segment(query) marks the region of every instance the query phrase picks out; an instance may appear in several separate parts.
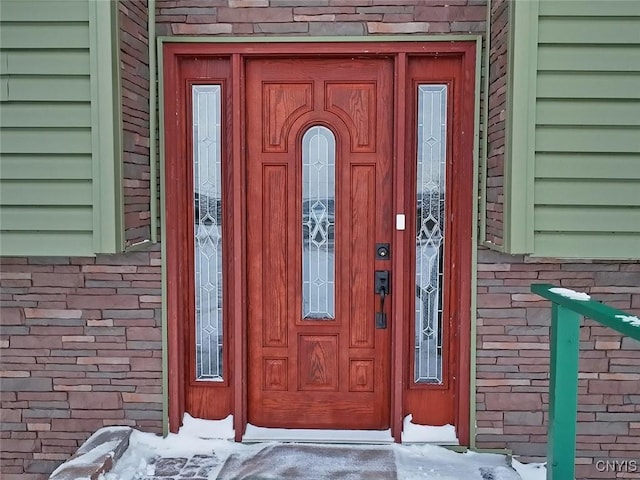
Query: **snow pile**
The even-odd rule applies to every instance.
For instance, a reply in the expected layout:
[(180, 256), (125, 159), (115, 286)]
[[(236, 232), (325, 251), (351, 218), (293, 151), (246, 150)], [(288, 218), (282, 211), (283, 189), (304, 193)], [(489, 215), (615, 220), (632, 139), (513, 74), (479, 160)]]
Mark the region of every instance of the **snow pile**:
[(139, 480), (155, 474), (155, 468), (152, 460), (159, 458), (171, 458), (182, 457), (189, 458), (195, 455), (215, 455), (222, 461), (232, 454), (242, 454), (251, 455), (262, 449), (265, 445), (249, 446), (225, 440), (202, 439), (182, 433), (176, 434), (170, 434), (165, 438), (151, 433), (141, 432), (134, 430), (130, 438), (128, 449), (111, 471), (103, 476), (103, 480)]
[(105, 465), (110, 465), (112, 461), (116, 461), (124, 452), (127, 445), (127, 440), (132, 430), (128, 427), (113, 426), (99, 429), (85, 441), (72, 457), (55, 469), (49, 478), (57, 480), (88, 480), (104, 470)]
[(573, 290), (559, 287), (549, 288), (550, 292), (557, 294), (570, 299), (582, 301), (588, 301), (591, 297), (587, 294), (583, 292), (577, 292)]
[(454, 445), (458, 445), (459, 443), (454, 426), (449, 424), (441, 426), (431, 426), (414, 424), (412, 421), (412, 415), (410, 414), (404, 418), (403, 422), (402, 443), (428, 443)]
[[(88, 468), (93, 466), (103, 457), (114, 457), (114, 451), (117, 447), (120, 441), (113, 441), (111, 442), (106, 442), (87, 452), (72, 458), (60, 465), (57, 469), (52, 472), (51, 477), (65, 478), (65, 474), (62, 473), (63, 470), (82, 469), (83, 467)], [(89, 476), (77, 478), (76, 476), (75, 480), (90, 480)]]
[(544, 463), (538, 463), (524, 464), (520, 462), (514, 458), (512, 461), (512, 467), (516, 470), (523, 480), (546, 480), (546, 468)]
[(182, 425), (179, 430), (179, 434), (207, 439), (234, 439), (235, 433), (233, 423), (233, 415), (228, 416), (222, 420), (211, 420), (197, 419), (185, 412)]

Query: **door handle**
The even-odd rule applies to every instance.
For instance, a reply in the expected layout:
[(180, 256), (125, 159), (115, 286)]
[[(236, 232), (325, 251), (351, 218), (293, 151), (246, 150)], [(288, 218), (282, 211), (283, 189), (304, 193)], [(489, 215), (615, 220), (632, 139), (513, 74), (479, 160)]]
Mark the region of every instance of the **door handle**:
[(385, 299), (390, 293), (390, 271), (386, 270), (375, 270), (375, 293), (379, 295), (380, 301), (380, 306), (379, 311), (376, 312), (375, 317), (375, 324), (377, 329), (387, 329), (387, 317), (384, 308)]

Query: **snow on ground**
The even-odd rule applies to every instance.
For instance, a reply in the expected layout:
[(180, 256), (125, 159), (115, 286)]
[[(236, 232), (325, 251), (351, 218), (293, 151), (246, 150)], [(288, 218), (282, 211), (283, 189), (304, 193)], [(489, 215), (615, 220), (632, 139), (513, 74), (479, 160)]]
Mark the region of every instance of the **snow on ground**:
[[(225, 459), (233, 454), (241, 458), (247, 458), (254, 455), (271, 443), (243, 444), (223, 439), (199, 438), (204, 431), (209, 438), (214, 431), (228, 439), (233, 424), (231, 418), (211, 423), (190, 417), (185, 417), (185, 423), (178, 434), (171, 434), (164, 438), (154, 434), (135, 431), (131, 435), (128, 449), (118, 461), (112, 471), (101, 476), (101, 480), (139, 480), (155, 474), (155, 468), (151, 460), (160, 457), (164, 458), (191, 457), (195, 455), (215, 455), (221, 463), (209, 475), (209, 479), (214, 480), (222, 468)], [(395, 454), (398, 480), (436, 479), (441, 480), (468, 480), (484, 478), (483, 469), (491, 472), (490, 476), (491, 480), (514, 479), (514, 471), (508, 468), (504, 455), (471, 452), (459, 453), (434, 445), (405, 445), (391, 444), (383, 448), (392, 448)], [(545, 480), (546, 470), (543, 464), (523, 464), (513, 459), (514, 467), (523, 480)], [(357, 445), (352, 448), (368, 448), (363, 445)], [(435, 432), (429, 431), (430, 436)]]
[(513, 470), (509, 468), (503, 455), (470, 452), (459, 453), (434, 445), (394, 445), (398, 475), (398, 480), (473, 480), (486, 478), (493, 480), (511, 480), (515, 477)]
[(523, 480), (546, 480), (546, 469), (545, 464), (537, 463), (524, 464), (513, 458), (512, 463), (513, 468), (516, 470)]
[[(219, 459), (223, 460), (232, 454), (254, 454), (264, 447), (264, 445), (246, 445), (222, 439), (203, 439), (185, 434), (170, 434), (164, 438), (154, 434), (134, 430), (129, 441), (129, 447), (122, 457), (118, 460), (112, 471), (102, 476), (102, 480), (136, 480), (155, 475), (155, 467), (149, 462), (156, 457), (172, 458), (177, 457), (190, 457), (194, 455), (210, 455), (214, 452)], [(209, 478), (216, 479), (215, 475)]]

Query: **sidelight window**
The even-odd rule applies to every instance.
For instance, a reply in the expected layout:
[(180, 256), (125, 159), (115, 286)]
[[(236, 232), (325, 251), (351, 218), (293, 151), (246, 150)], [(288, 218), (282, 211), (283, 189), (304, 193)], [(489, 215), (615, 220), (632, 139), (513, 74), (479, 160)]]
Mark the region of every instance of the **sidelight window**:
[(417, 151), (417, 198), (416, 241), (415, 356), (414, 379), (416, 383), (442, 384), (443, 324), (443, 263), (445, 232), (445, 176), (447, 113), (447, 85), (422, 84), (418, 86)]
[(193, 85), (192, 90), (193, 112), (193, 167), (194, 197), (195, 309), (196, 380), (223, 381), (223, 293), (222, 276), (223, 268), (221, 158), (221, 85)]

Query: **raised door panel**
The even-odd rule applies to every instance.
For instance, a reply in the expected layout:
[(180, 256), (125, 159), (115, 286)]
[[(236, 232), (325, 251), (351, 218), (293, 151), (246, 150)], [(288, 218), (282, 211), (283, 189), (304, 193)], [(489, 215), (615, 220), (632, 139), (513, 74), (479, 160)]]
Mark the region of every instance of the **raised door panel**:
[(290, 279), (289, 271), (287, 267), (287, 227), (289, 223), (287, 196), (288, 192), (287, 175), (287, 165), (264, 165), (262, 184), (263, 189), (261, 204), (258, 208), (262, 209), (262, 232), (264, 240), (261, 244), (262, 254), (262, 289), (261, 300), (263, 312), (262, 321), (263, 347), (287, 347), (287, 320), (289, 315), (288, 286)]
[(298, 374), (298, 389), (301, 391), (338, 391), (338, 380), (339, 376), (338, 365), (338, 344), (339, 340), (338, 335), (300, 335), (298, 349), (299, 361), (297, 370)]
[(376, 147), (376, 86), (375, 82), (367, 83), (335, 83), (327, 82), (326, 87), (326, 110), (335, 114), (339, 117), (348, 125), (351, 136), (351, 151), (356, 152), (374, 152)]
[(263, 111), (263, 148), (265, 152), (285, 152), (287, 148), (286, 140), (289, 128), (294, 121), (302, 115), (312, 110), (312, 83), (266, 83), (262, 85)]
[[(375, 237), (375, 210), (376, 206), (375, 191), (375, 165), (351, 165), (349, 173), (350, 195), (350, 233), (349, 256), (347, 260), (349, 265), (349, 280), (351, 287), (349, 302), (350, 336), (350, 348), (374, 348), (375, 334), (374, 324), (371, 319), (375, 316), (375, 300), (370, 279), (374, 278), (374, 267), (371, 261), (371, 239)], [(363, 278), (370, 281), (363, 282)]]

